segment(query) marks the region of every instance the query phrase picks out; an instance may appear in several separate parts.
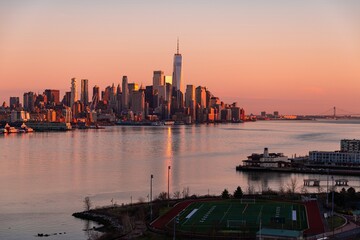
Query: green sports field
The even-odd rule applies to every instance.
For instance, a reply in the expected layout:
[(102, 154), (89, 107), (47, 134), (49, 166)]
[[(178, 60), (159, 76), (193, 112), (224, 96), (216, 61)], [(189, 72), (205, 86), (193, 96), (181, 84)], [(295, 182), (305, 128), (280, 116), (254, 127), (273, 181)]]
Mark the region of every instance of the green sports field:
[(260, 228), (272, 228), (279, 229), (296, 230), (300, 231), (308, 228), (308, 226), (305, 207), (301, 204), (286, 202), (262, 201), (251, 201), (229, 200), (227, 201), (195, 202), (182, 211), (178, 216), (178, 220), (176, 225), (177, 231), (188, 232), (207, 233), (211, 231), (226, 232), (241, 232), (256, 233)]

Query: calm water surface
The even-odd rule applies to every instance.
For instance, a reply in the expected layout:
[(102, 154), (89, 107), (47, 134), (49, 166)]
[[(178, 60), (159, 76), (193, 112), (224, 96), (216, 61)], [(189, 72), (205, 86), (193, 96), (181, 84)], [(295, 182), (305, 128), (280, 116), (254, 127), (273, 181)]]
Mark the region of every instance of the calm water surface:
[[(302, 180), (308, 175), (270, 173), (265, 174), (239, 173), (235, 171), (235, 166), (253, 152), (262, 152), (264, 147), (269, 147), (270, 152), (282, 152), (290, 157), (294, 154), (305, 155), (310, 150), (339, 150), (339, 141), (344, 138), (360, 138), (360, 124), (333, 124), (308, 121), (264, 121), (240, 124), (160, 127), (109, 127), (103, 130), (77, 130), (63, 133), (37, 133), (0, 136), (0, 239), (36, 239), (36, 233), (67, 233), (49, 237), (49, 239), (86, 239), (85, 222), (71, 217), (72, 213), (83, 209), (83, 198), (89, 195), (95, 206), (110, 205), (112, 198), (117, 204), (135, 202), (142, 198), (147, 200), (150, 186), (150, 175), (154, 173), (153, 186), (154, 197), (167, 189), (167, 166), (171, 165), (170, 182), (170, 192), (181, 191), (188, 186), (191, 194), (220, 194), (225, 187), (233, 192), (238, 185), (245, 191), (250, 186), (256, 191), (269, 187), (276, 190), (287, 185), (292, 177), (297, 178), (301, 188)], [(352, 176), (350, 185), (360, 188), (360, 180)]]

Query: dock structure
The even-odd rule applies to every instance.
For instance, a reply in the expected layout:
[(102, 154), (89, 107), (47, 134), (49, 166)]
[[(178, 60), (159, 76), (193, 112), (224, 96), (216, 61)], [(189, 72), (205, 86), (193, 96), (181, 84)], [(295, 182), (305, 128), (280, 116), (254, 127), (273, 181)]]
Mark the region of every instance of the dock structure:
[(339, 179), (335, 180), (335, 186), (348, 186), (348, 180), (346, 179)]
[[(320, 182), (322, 181), (326, 181), (327, 180), (313, 179), (305, 179), (303, 180), (304, 182), (304, 186), (311, 187), (318, 187), (320, 186)], [(335, 185), (333, 186), (348, 186), (348, 180), (346, 179), (334, 179)]]
[(320, 180), (318, 179), (304, 179), (304, 186), (310, 186), (319, 187), (320, 185)]

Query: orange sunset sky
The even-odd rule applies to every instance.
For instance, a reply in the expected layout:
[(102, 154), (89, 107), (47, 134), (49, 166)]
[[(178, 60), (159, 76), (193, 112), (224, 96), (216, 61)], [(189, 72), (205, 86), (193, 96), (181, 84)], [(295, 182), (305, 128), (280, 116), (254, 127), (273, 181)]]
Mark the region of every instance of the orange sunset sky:
[(96, 84), (103, 88), (113, 83), (119, 84), (123, 75), (127, 75), (130, 81), (151, 86), (153, 70), (163, 70), (166, 75), (172, 75), (172, 57), (176, 50), (176, 38), (180, 37), (180, 51), (183, 57), (183, 84), (205, 85), (214, 95), (229, 103), (236, 101), (249, 113), (257, 114), (261, 111), (271, 112), (276, 110), (283, 114), (321, 114), (334, 106), (352, 113), (360, 113), (360, 1), (348, 1), (317, 0), (313, 1), (295, 0), (270, 1), (266, 0), (243, 1), (233, 0), (184, 0), (174, 1), (152, 0), (86, 1), (54, 0), (10, 1), (0, 1), (0, 101), (9, 103), (9, 96), (19, 96), (21, 103), (24, 91), (42, 92), (46, 89), (60, 89), (61, 95), (70, 90), (70, 81), (72, 77), (89, 79), (89, 91)]

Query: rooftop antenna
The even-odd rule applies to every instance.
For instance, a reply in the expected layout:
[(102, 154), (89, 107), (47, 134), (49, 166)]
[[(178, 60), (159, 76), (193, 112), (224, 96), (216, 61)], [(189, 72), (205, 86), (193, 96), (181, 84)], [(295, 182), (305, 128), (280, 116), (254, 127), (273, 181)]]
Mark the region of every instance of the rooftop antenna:
[(177, 54), (179, 54), (179, 36), (177, 39)]

